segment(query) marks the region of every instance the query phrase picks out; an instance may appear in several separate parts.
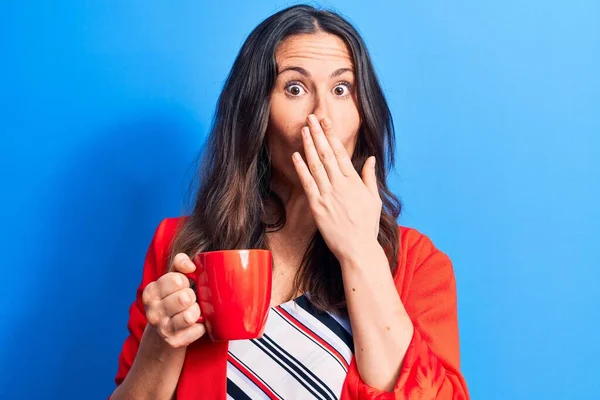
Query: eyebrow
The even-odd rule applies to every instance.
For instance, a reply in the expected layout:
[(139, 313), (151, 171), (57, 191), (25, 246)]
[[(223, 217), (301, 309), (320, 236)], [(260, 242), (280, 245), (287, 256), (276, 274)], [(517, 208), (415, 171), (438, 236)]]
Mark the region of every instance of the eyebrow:
[[(304, 76), (310, 78), (311, 74), (305, 69), (301, 67), (295, 66), (290, 66), (282, 69), (278, 74), (279, 75), (287, 71), (294, 71), (298, 72)], [(351, 68), (339, 68), (330, 75), (330, 79), (338, 76), (346, 72), (349, 72), (354, 73), (354, 70)]]

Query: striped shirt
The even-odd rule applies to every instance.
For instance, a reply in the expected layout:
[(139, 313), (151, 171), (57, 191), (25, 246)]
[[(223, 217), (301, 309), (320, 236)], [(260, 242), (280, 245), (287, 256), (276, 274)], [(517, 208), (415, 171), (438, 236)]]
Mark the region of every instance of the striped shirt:
[(339, 399), (354, 350), (350, 326), (347, 318), (336, 314), (315, 309), (306, 294), (270, 309), (263, 335), (260, 339), (231, 341), (229, 344), (227, 370), (227, 398), (236, 400), (259, 399)]

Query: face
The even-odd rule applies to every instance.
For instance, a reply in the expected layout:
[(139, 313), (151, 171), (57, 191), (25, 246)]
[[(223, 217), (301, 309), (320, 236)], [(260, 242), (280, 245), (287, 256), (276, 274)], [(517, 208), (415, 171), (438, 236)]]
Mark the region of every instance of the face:
[(320, 120), (325, 117), (330, 117), (336, 135), (341, 140), (349, 154), (353, 153), (361, 121), (358, 111), (353, 60), (351, 53), (343, 40), (333, 34), (319, 33), (292, 36), (285, 39), (278, 47), (275, 54), (278, 76), (270, 99), (270, 115), (266, 138), (272, 159), (272, 170), (278, 175), (295, 186), (300, 184), (292, 162), (292, 154), (297, 150), (304, 157), (301, 134), (301, 128), (307, 125), (307, 117), (314, 113)]

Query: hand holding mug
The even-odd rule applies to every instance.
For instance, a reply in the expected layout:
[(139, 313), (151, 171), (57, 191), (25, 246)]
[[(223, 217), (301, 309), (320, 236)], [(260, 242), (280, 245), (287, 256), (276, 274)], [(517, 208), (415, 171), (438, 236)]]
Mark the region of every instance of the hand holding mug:
[(201, 312), (194, 292), (190, 287), (189, 279), (183, 274), (189, 274), (195, 271), (196, 267), (186, 254), (179, 253), (174, 258), (170, 271), (162, 276), (158, 280), (147, 285), (142, 294), (142, 299), (146, 312), (146, 320), (172, 348), (185, 347), (201, 337), (206, 333), (205, 325), (196, 321), (201, 320)]
[(263, 332), (270, 307), (272, 280), (272, 255), (269, 250), (259, 249), (232, 249), (202, 252), (196, 255), (193, 260), (197, 270), (186, 274), (196, 285), (199, 306), (202, 311), (198, 322), (202, 322), (210, 339), (217, 341), (249, 339), (261, 337)]

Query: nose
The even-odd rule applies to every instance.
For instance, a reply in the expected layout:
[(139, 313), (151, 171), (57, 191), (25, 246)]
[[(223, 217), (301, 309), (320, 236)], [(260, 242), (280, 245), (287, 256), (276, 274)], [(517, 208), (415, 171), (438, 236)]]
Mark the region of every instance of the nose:
[(328, 98), (327, 94), (317, 93), (314, 97), (313, 105), (310, 113), (314, 114), (319, 120), (319, 121), (325, 117), (328, 116), (329, 108)]

